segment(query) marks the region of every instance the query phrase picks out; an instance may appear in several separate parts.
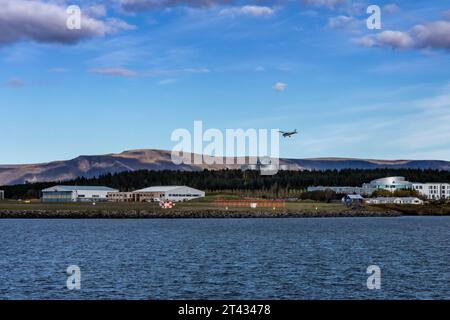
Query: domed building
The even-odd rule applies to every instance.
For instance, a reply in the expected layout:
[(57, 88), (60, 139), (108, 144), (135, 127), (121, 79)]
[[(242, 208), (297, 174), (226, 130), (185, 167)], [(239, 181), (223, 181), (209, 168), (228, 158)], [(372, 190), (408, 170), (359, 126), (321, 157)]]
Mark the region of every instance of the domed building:
[(363, 187), (368, 187), (376, 189), (382, 189), (387, 190), (393, 192), (397, 190), (412, 189), (413, 187), (413, 183), (406, 180), (405, 177), (397, 176), (393, 176), (395, 177), (387, 177), (374, 180), (369, 183), (364, 184)]

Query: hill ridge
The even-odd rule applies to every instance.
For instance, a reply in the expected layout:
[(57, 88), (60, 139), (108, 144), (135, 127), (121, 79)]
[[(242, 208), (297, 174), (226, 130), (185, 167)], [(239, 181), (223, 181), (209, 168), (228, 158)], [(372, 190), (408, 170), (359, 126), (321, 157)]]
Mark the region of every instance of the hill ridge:
[[(242, 166), (237, 164), (227, 165), (214, 164), (210, 165), (204, 164), (200, 165), (192, 164), (175, 165), (171, 160), (171, 152), (166, 150), (152, 149), (135, 149), (121, 152), (101, 155), (81, 155), (72, 159), (33, 164), (5, 165), (0, 165), (0, 185), (20, 184), (30, 182), (60, 181), (74, 179), (81, 176), (91, 178), (104, 174), (145, 169), (150, 170), (169, 170), (196, 171), (206, 169), (214, 170), (227, 168), (232, 169), (238, 169)], [(310, 158), (300, 159), (284, 158), (280, 159), (280, 165), (287, 165), (290, 170), (364, 169), (390, 168), (395, 169), (430, 169), (450, 171), (450, 162), (442, 160), (386, 160), (328, 157), (322, 158)]]

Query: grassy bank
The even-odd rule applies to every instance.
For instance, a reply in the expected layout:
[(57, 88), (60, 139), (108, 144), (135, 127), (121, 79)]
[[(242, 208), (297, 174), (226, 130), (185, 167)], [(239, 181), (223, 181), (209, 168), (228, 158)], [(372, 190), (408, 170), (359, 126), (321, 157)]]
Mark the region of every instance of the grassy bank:
[[(74, 211), (80, 211), (93, 212), (105, 210), (126, 212), (127, 211), (136, 211), (145, 210), (170, 212), (171, 211), (190, 211), (194, 210), (198, 211), (207, 210), (225, 210), (225, 208), (218, 207), (213, 203), (214, 198), (210, 198), (205, 200), (176, 203), (174, 209), (161, 209), (157, 203), (118, 203), (104, 202), (96, 203), (95, 206), (89, 203), (42, 203), (37, 200), (26, 203), (22, 201), (4, 201), (0, 202), (0, 211), (11, 210), (27, 210), (31, 211), (38, 210), (61, 211), (61, 210)], [(340, 212), (346, 210), (340, 203), (326, 203), (304, 202), (287, 202), (285, 208), (280, 208), (275, 211), (286, 211), (290, 212), (305, 211), (321, 211)], [(230, 208), (230, 210), (237, 211), (243, 211), (258, 210), (260, 209), (242, 208)], [(273, 209), (267, 207), (266, 211), (274, 211)]]
[(450, 204), (438, 204), (418, 206), (410, 205), (385, 205), (367, 206), (356, 209), (349, 209), (344, 207), (339, 203), (325, 203), (309, 201), (286, 202), (285, 208), (231, 208), (217, 207), (214, 202), (217, 196), (212, 196), (204, 199), (181, 203), (177, 203), (173, 209), (161, 209), (157, 203), (122, 203), (100, 202), (95, 205), (88, 203), (42, 203), (38, 200), (28, 202), (20, 201), (0, 201), (0, 218), (131, 218), (210, 218), (215, 217), (219, 218), (234, 217), (328, 217), (377, 216), (420, 215), (450, 215)]
[(372, 211), (367, 208), (361, 208), (357, 210), (346, 209), (339, 203), (320, 203), (308, 201), (288, 202), (284, 208), (231, 208), (218, 207), (213, 203), (214, 197), (182, 203), (177, 203), (173, 209), (161, 209), (157, 203), (115, 203), (105, 202), (94, 205), (87, 203), (42, 203), (38, 201), (25, 202), (13, 201), (0, 202), (0, 218), (117, 218), (250, 218), (291, 217), (339, 217), (370, 216), (386, 216), (399, 215), (395, 212), (379, 210)]
[[(378, 205), (376, 209), (383, 210), (381, 211), (390, 210), (397, 211), (405, 215), (421, 215), (419, 216), (433, 215), (437, 216), (442, 215), (450, 215), (450, 204), (437, 204), (415, 205), (398, 205), (394, 204), (384, 205)], [(375, 208), (375, 206), (372, 207)]]

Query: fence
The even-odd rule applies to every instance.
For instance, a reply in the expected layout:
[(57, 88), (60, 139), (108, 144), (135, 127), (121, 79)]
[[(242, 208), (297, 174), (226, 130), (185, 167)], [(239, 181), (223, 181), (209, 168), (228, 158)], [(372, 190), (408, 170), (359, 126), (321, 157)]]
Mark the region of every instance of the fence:
[(285, 201), (279, 200), (253, 200), (249, 199), (247, 200), (215, 200), (214, 203), (217, 207), (225, 207), (230, 208), (228, 207), (239, 208), (284, 208), (285, 206)]

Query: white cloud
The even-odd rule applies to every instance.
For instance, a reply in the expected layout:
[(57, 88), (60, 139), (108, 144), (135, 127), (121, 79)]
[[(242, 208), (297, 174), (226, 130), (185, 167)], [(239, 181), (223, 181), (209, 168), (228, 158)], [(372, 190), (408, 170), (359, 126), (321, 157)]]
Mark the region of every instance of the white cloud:
[(255, 69), (255, 71), (260, 72), (264, 72), (265, 70), (266, 69), (262, 66), (257, 66)]
[(325, 7), (331, 9), (332, 9), (340, 5), (348, 3), (347, 2), (347, 0), (303, 0), (303, 2), (307, 5), (309, 5), (319, 7)]
[(389, 30), (381, 32), (375, 35), (371, 35), (360, 38), (355, 40), (356, 43), (362, 45), (369, 47), (389, 47), (397, 49), (411, 49), (414, 45), (414, 41), (408, 33), (399, 31), (394, 31)]
[(146, 11), (164, 8), (170, 8), (179, 6), (194, 7), (210, 7), (218, 5), (231, 4), (238, 1), (230, 0), (116, 0), (121, 6), (124, 11), (133, 12), (137, 12)]
[(416, 25), (411, 31), (411, 33), (416, 40), (416, 46), (420, 48), (441, 48), (450, 49), (450, 22), (446, 21), (438, 21), (430, 23), (423, 25)]
[(361, 25), (361, 21), (360, 21), (355, 18), (350, 16), (340, 15), (341, 16), (333, 17), (329, 18), (328, 23), (328, 27), (332, 28), (333, 29), (353, 29), (360, 25)]
[(394, 49), (423, 49), (427, 48), (436, 49), (450, 49), (450, 21), (436, 21), (434, 22), (417, 25), (408, 31), (394, 31), (390, 30), (384, 31), (375, 35), (369, 35), (355, 40), (356, 43), (370, 47), (390, 47)]
[(383, 5), (382, 11), (388, 13), (395, 13), (399, 11), (400, 11), (400, 7), (396, 4), (394, 3), (390, 3), (392, 4), (388, 4), (384, 6)]
[(347, 15), (354, 16), (358, 16), (362, 13), (366, 14), (365, 13), (368, 5), (360, 2), (353, 2), (355, 3), (348, 4), (343, 8)]
[(191, 68), (177, 69), (155, 70), (150, 70), (139, 72), (134, 71), (130, 69), (122, 67), (106, 67), (102, 68), (93, 68), (87, 71), (90, 73), (112, 76), (129, 77), (174, 77), (183, 75), (194, 74), (206, 74), (211, 71), (207, 68)]
[(164, 79), (157, 82), (157, 84), (162, 85), (168, 85), (173, 84), (179, 81), (177, 80), (179, 79), (172, 78), (168, 78), (170, 79)]
[(208, 68), (181, 68), (179, 69), (170, 69), (150, 70), (144, 71), (139, 74), (139, 75), (147, 77), (159, 77), (170, 78), (179, 77), (184, 75), (195, 74), (207, 74), (211, 72)]
[[(274, 10), (269, 7), (260, 5), (253, 3), (246, 5), (244, 1), (234, 0), (115, 0), (125, 12), (139, 12), (167, 8), (181, 7), (190, 8), (208, 8), (222, 6), (231, 6), (229, 13), (240, 14), (245, 14), (257, 16), (264, 16), (273, 14)], [(350, 0), (301, 0), (306, 6), (323, 7), (330, 9), (334, 9), (341, 5), (349, 4)], [(253, 2), (264, 2), (259, 0)], [(281, 1), (270, 1), (273, 2), (283, 2)]]
[(187, 68), (180, 70), (174, 72), (178, 72), (179, 71), (185, 73), (200, 73), (200, 74), (204, 73), (208, 73), (211, 71), (207, 68)]
[(244, 6), (227, 8), (220, 11), (221, 15), (229, 15), (233, 16), (240, 15), (248, 15), (256, 17), (266, 16), (270, 16), (274, 14), (275, 10), (271, 8), (266, 6), (246, 5)]
[(49, 69), (49, 72), (56, 73), (63, 73), (69, 71), (65, 68), (60, 67), (57, 67)]
[[(100, 20), (87, 14), (88, 10), (82, 13), (81, 29), (77, 30), (69, 30), (65, 24), (69, 16), (66, 11), (67, 7), (62, 3), (45, 2), (42, 0), (0, 0), (0, 45), (25, 40), (32, 40), (38, 42), (72, 44), (87, 38), (99, 37), (125, 29), (134, 28), (123, 21), (118, 19), (108, 19)], [(102, 9), (90, 7), (92, 12), (100, 14)]]
[(101, 5), (92, 5), (92, 6), (85, 8), (83, 8), (83, 13), (88, 15), (88, 16), (97, 18), (106, 16), (107, 12), (105, 6)]
[(277, 91), (277, 92), (281, 92), (285, 91), (285, 90), (287, 86), (287, 84), (280, 82), (278, 82), (274, 84), (273, 89)]
[(124, 68), (120, 67), (115, 67), (113, 68), (98, 68), (90, 69), (89, 72), (104, 75), (114, 76), (127, 77), (134, 77), (138, 75), (136, 72), (129, 69)]

